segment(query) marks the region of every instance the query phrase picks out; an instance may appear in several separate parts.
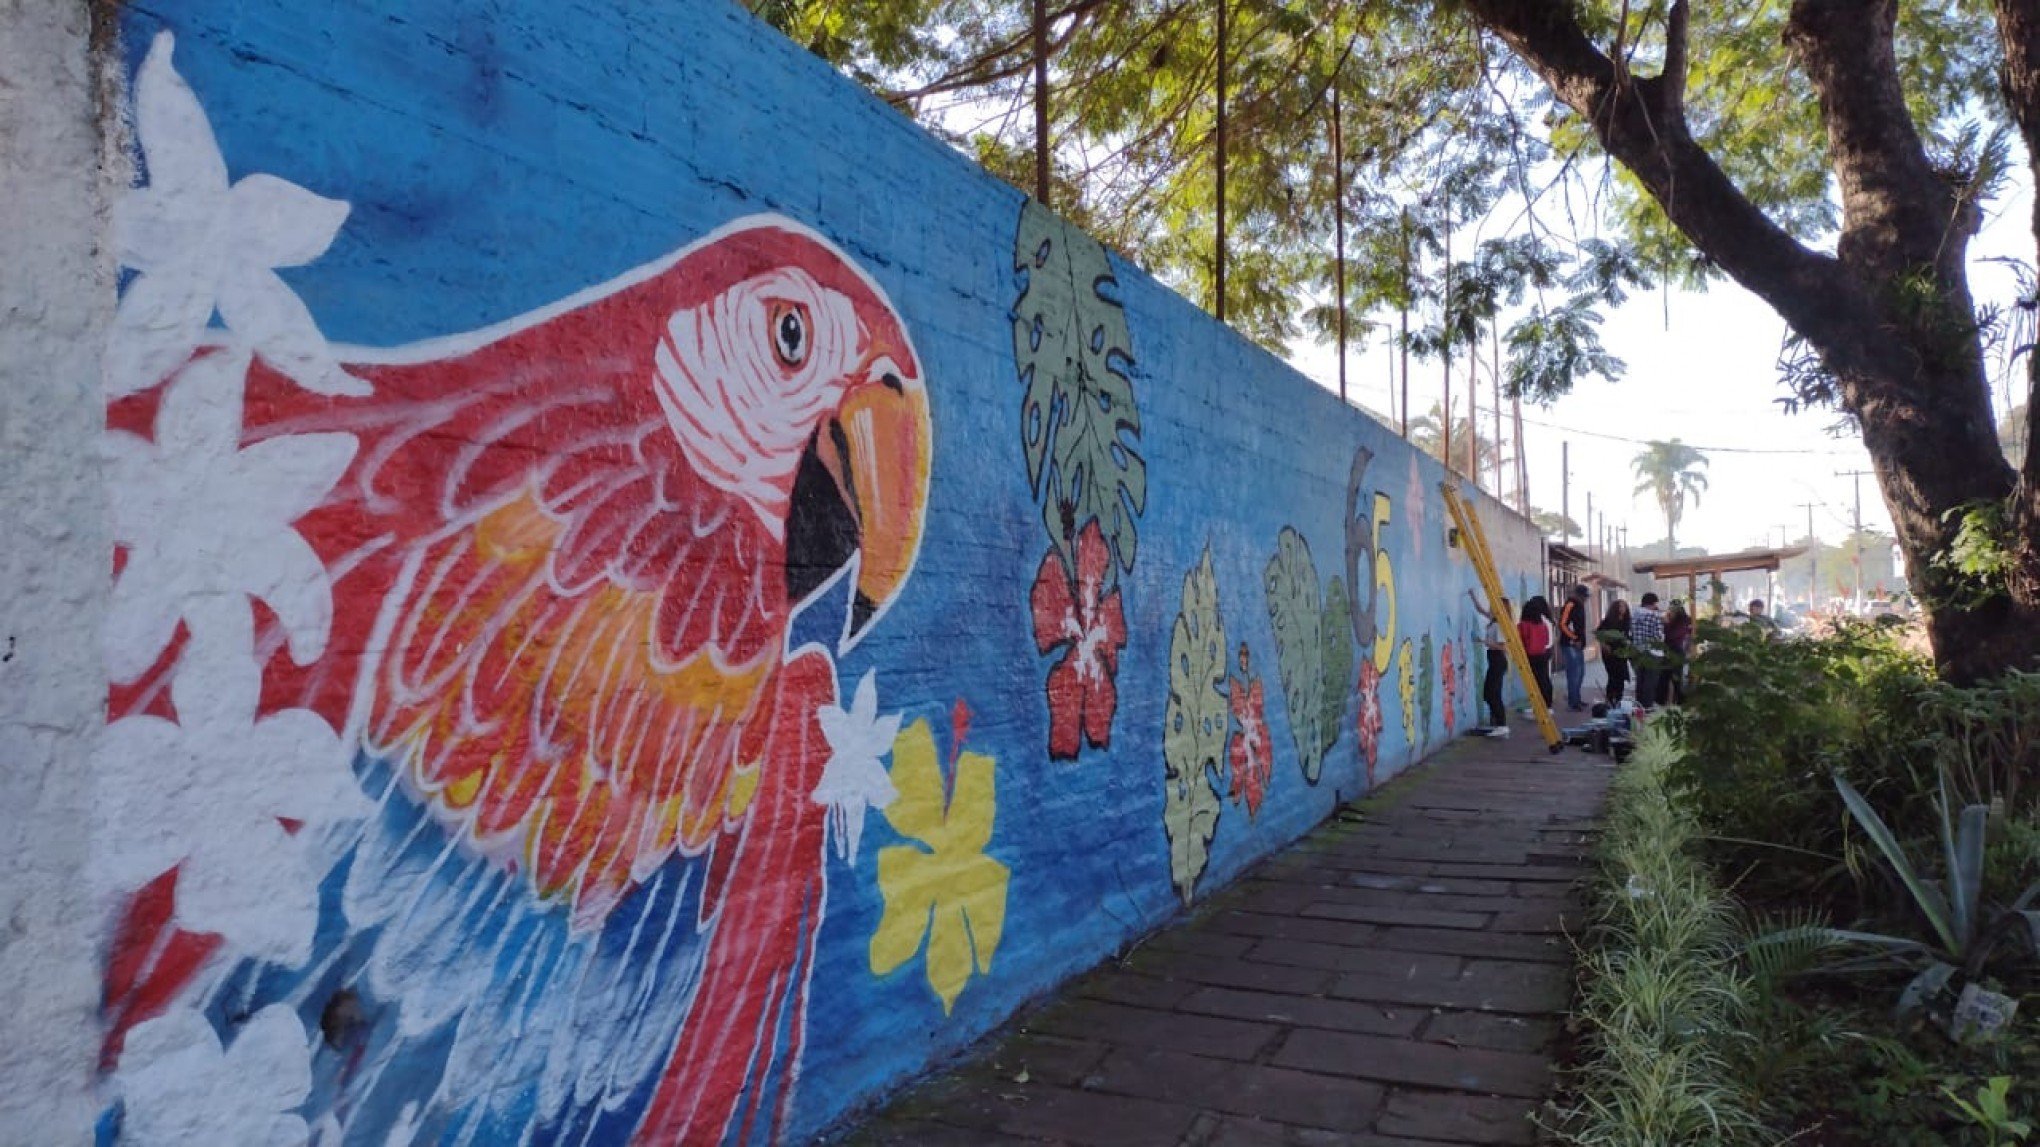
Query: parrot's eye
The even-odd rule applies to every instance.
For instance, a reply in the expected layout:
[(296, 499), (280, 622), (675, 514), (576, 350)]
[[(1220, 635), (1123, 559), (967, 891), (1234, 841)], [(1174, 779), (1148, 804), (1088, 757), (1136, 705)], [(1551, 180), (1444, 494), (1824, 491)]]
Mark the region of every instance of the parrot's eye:
[(805, 312), (797, 306), (779, 303), (772, 310), (771, 327), (775, 353), (786, 367), (800, 367), (808, 355), (808, 321)]

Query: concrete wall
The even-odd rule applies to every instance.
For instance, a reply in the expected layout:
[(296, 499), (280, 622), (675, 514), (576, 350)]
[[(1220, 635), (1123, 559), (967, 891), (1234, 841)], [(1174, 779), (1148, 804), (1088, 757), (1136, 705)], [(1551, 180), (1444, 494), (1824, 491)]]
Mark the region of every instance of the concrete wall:
[[(7, 559), (44, 592), (18, 631), (37, 674), (4, 715), (52, 731), (29, 752), (68, 831), (37, 862), (77, 890), (99, 999), (34, 1009), (31, 1043), (83, 1047), (102, 1142), (748, 1142), (806, 1137), (962, 1046), (1065, 977), (1125, 945), (1474, 721), (1478, 646), (1468, 561), (1449, 542), (1436, 465), (965, 161), (723, 0), (356, 4), (140, 0), (98, 29), (117, 94), (94, 108), (79, 33), (62, 35), (71, 78), (49, 81), (70, 126), (29, 196), (65, 221), (74, 251), (35, 266), (68, 301), (30, 324), (57, 374), (34, 392), (51, 421), (5, 489), (9, 513), (57, 541)], [(1536, 536), (1487, 501), (1482, 515), (1516, 594), (1537, 582)], [(72, 426), (94, 354), (105, 401), (91, 428)], [(91, 218), (92, 188), (121, 186), (110, 220)], [(123, 155), (83, 177), (102, 135)]]

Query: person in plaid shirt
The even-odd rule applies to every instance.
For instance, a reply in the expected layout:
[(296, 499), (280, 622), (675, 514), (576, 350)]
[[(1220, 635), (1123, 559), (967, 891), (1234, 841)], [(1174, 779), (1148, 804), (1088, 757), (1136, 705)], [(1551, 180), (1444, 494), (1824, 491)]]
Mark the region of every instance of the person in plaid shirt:
[(1637, 656), (1634, 664), (1637, 679), (1636, 702), (1638, 708), (1647, 708), (1655, 696), (1656, 683), (1661, 672), (1664, 653), (1664, 619), (1658, 607), (1659, 597), (1654, 593), (1644, 593), (1639, 606), (1632, 614), (1630, 624), (1630, 644)]

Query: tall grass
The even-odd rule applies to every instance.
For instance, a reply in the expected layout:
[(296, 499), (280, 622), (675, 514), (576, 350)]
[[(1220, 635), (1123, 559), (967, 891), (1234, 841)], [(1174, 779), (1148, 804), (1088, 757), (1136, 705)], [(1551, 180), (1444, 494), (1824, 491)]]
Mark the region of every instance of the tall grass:
[(1680, 753), (1667, 730), (1644, 731), (1635, 752), (1613, 781), (1592, 898), (1598, 910), (1582, 956), (1582, 992), (1574, 1017), (1585, 1046), (1565, 1102), (1550, 1122), (1560, 1141), (1590, 1147), (1675, 1147), (1702, 1143), (1729, 1146), (1769, 1142), (1752, 1096), (1739, 1079), (1738, 1064), (1748, 1063), (1754, 987), (1738, 969), (1741, 934), (1736, 906), (1717, 886), (1697, 855), (1695, 822), (1667, 798), (1666, 773)]

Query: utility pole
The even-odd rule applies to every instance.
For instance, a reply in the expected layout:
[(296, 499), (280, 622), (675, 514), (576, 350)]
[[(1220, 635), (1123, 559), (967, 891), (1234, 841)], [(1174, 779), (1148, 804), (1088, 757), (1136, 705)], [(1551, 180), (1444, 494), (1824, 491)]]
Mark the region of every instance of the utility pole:
[(1502, 448), (1503, 436), (1501, 402), (1501, 364), (1499, 344), (1499, 321), (1491, 324), (1492, 365), (1493, 431), (1494, 492), (1498, 500), (1502, 497), (1504, 486), (1502, 471)]
[(1569, 464), (1569, 441), (1562, 441), (1561, 446), (1562, 472), (1562, 498), (1561, 505), (1562, 531), (1565, 542), (1569, 543), (1571, 536), (1571, 524), (1569, 504), (1570, 477)]
[(1814, 509), (1817, 503), (1801, 503), (1807, 514), (1807, 530), (1809, 565), (1809, 582), (1808, 605), (1809, 610), (1817, 610), (1819, 606), (1818, 557), (1820, 543), (1814, 531)]
[(1409, 437), (1410, 425), (1409, 402), (1409, 316), (1411, 288), (1411, 222), (1408, 209), (1405, 205), (1401, 214), (1402, 261), (1401, 266), (1401, 280), (1402, 296), (1400, 310), (1400, 423), (1401, 437), (1406, 441)]
[(1050, 171), (1049, 114), (1047, 14), (1047, 0), (1033, 0), (1033, 17), (1035, 146), (1035, 197), (1044, 207), (1050, 204)]
[(1478, 389), (1475, 368), (1478, 363), (1477, 349), (1469, 347), (1468, 361), (1469, 421), (1466, 453), (1468, 474), (1478, 490), (1481, 482), (1481, 471), (1478, 458), (1478, 416), (1477, 403)]
[(1452, 279), (1451, 220), (1448, 208), (1444, 236), (1444, 276), (1442, 281), (1440, 323), (1443, 369), (1442, 375), (1443, 393), (1442, 458), (1449, 472), (1452, 467), (1452, 410), (1453, 404), (1451, 384), (1452, 344)]
[(1851, 477), (1854, 481), (1854, 532), (1852, 540), (1852, 559), (1854, 570), (1854, 607), (1859, 613), (1863, 607), (1862, 556), (1863, 533), (1860, 477), (1873, 474), (1875, 471), (1853, 470), (1837, 472), (1838, 477)]
[(1513, 400), (1513, 435), (1516, 457), (1516, 474), (1519, 512), (1527, 516), (1530, 512), (1530, 503), (1528, 491), (1528, 467), (1520, 400), (1519, 396)]

